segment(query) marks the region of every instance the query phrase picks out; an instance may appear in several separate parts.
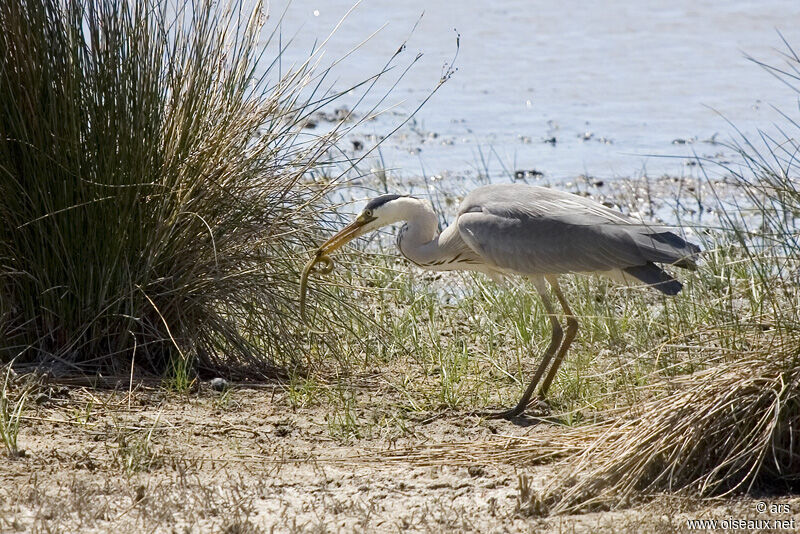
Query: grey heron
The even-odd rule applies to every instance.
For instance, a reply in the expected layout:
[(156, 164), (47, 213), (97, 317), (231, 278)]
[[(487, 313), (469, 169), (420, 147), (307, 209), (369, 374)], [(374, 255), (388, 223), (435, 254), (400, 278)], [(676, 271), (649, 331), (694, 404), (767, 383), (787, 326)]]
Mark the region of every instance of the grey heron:
[[(516, 417), (525, 411), (537, 386), (544, 376), (538, 396), (544, 398), (578, 330), (578, 323), (559, 285), (558, 276), (567, 273), (596, 273), (619, 281), (644, 283), (667, 295), (676, 295), (683, 285), (655, 263), (695, 269), (699, 247), (668, 231), (642, 222), (588, 198), (543, 187), (520, 184), (496, 184), (476, 188), (465, 197), (452, 224), (439, 233), (437, 216), (430, 202), (410, 196), (390, 194), (371, 199), (356, 219), (324, 243), (304, 269), (301, 284), (301, 313), (305, 319), (305, 296), (308, 275), (317, 263), (325, 263), (322, 272), (330, 272), (334, 265), (329, 255), (353, 239), (385, 226), (405, 221), (397, 236), (396, 244), (401, 254), (420, 267), (434, 271), (466, 270), (482, 272), (493, 277), (516, 274), (529, 278), (539, 295), (552, 326), (552, 338), (528, 386), (515, 407), (493, 415), (509, 419)], [(562, 308), (566, 319), (566, 329), (562, 328), (548, 292), (547, 283)]]

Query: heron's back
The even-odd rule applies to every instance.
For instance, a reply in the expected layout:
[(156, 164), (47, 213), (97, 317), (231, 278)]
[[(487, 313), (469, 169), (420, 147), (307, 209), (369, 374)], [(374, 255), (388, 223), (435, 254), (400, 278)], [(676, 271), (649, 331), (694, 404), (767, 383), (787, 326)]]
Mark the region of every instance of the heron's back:
[(499, 184), (481, 187), (471, 192), (463, 201), (457, 222), (459, 231), (464, 241), (487, 261), (501, 268), (525, 274), (555, 274), (571, 272), (592, 272), (643, 268), (652, 263), (667, 263), (690, 268), (694, 267), (693, 257), (699, 252), (699, 248), (673, 233), (635, 219), (587, 198), (547, 188), (520, 184)]

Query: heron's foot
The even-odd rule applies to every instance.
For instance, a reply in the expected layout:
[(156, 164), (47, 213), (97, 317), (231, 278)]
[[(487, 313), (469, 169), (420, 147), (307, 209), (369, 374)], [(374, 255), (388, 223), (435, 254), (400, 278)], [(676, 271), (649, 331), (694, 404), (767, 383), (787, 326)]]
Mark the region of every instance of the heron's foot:
[(512, 420), (518, 417), (523, 414), (525, 410), (520, 410), (516, 407), (511, 409), (498, 412), (487, 412), (480, 414), (487, 419), (491, 419), (495, 420), (500, 419)]
[(538, 417), (550, 415), (551, 411), (550, 407), (546, 400), (538, 397), (531, 401), (526, 405), (519, 405), (510, 409), (498, 412), (488, 412), (481, 414), (488, 419), (501, 419), (512, 420), (517, 418), (524, 414), (529, 416)]

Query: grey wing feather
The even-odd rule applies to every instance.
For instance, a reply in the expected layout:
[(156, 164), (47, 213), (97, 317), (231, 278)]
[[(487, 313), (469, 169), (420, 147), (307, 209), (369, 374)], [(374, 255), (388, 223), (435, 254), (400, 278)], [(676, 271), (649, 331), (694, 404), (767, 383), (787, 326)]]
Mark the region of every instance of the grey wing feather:
[(479, 187), (464, 199), (456, 224), (463, 240), (486, 260), (499, 267), (529, 274), (601, 271), (644, 265), (650, 262), (671, 263), (692, 268), (692, 257), (700, 250), (676, 235), (650, 226), (586, 198), (545, 188), (516, 184)]

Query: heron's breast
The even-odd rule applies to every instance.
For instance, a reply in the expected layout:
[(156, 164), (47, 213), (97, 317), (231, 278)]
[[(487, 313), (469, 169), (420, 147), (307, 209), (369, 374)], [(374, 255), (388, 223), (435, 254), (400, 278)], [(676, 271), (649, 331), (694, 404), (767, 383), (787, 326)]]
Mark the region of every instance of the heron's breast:
[(418, 265), (426, 269), (439, 271), (460, 270), (480, 270), (477, 268), (484, 266), (484, 263), (463, 253), (457, 254), (421, 263), (414, 262)]

